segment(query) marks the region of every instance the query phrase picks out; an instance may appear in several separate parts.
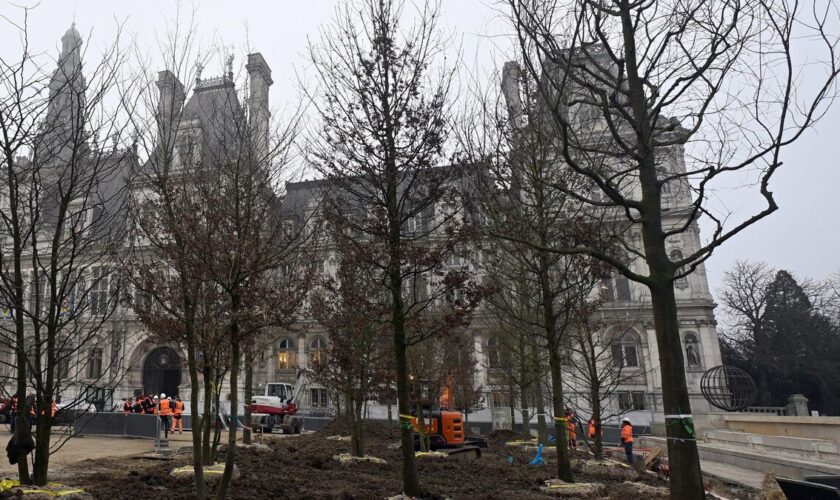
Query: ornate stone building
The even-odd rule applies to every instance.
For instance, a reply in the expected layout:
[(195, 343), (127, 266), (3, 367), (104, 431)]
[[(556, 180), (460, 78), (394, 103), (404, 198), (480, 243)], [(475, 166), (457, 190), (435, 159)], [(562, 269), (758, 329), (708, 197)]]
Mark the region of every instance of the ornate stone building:
[[(184, 352), (177, 344), (162, 345), (152, 340), (137, 321), (131, 309), (120, 302), (103, 331), (110, 337), (80, 353), (86, 361), (70, 364), (79, 368), (68, 374), (64, 390), (76, 394), (96, 388), (96, 399), (104, 399), (104, 406), (140, 391), (181, 395), (185, 400), (190, 398)], [(652, 314), (645, 290), (617, 274), (602, 284), (601, 293), (606, 302), (602, 314), (622, 318), (621, 338), (612, 347), (613, 362), (637, 373), (618, 388), (612, 405), (622, 411), (633, 413), (635, 423), (661, 421), (661, 384)], [(178, 120), (163, 120), (163, 123), (177, 123), (176, 129), (160, 131), (163, 138), (203, 137), (220, 123), (222, 115), (239, 113), (242, 105), (231, 73), (215, 78), (197, 78), (190, 92), (170, 71), (161, 71), (157, 82), (160, 92), (159, 114), (168, 117), (178, 115)], [(709, 410), (699, 393), (699, 379), (704, 370), (721, 363), (713, 310), (715, 306), (709, 288), (704, 266), (700, 264), (696, 272), (676, 282), (676, 295), (689, 384), (697, 416)], [(282, 333), (257, 356), (254, 377), (257, 394), (266, 382), (300, 383), (302, 405), (315, 412), (331, 406), (327, 392), (317, 385), (308, 383), (300, 373), (324, 356), (329, 340), (323, 328), (309, 320), (293, 332)], [(473, 420), (492, 420), (503, 426), (510, 400), (493, 371), (500, 360), (498, 332), (491, 334), (480, 309), (470, 328), (479, 369), (475, 382), (486, 390), (485, 410), (469, 418)], [(270, 67), (260, 54), (249, 54), (247, 66), (251, 104), (257, 117), (268, 124), (268, 89), (272, 83)], [(285, 207), (304, 213), (315, 209), (319, 193), (317, 181), (288, 183), (282, 200)], [(81, 72), (78, 32), (72, 27), (65, 36), (60, 65), (71, 65), (55, 73), (59, 75)], [(687, 189), (674, 189), (667, 197), (666, 223), (677, 224), (680, 220), (680, 209), (689, 205), (691, 195)], [(690, 253), (701, 245), (699, 231), (695, 224), (689, 232), (669, 243), (671, 255), (676, 258)], [(336, 257), (326, 250), (320, 271), (326, 274), (335, 273)], [(672, 169), (684, 169), (683, 150), (675, 148)], [(136, 154), (121, 155), (126, 170), (137, 164)], [(107, 286), (98, 291), (104, 303), (115, 302)], [(61, 120), (61, 100), (56, 100), (56, 112), (47, 115), (54, 120)], [(131, 185), (131, 196), (142, 196), (143, 185)], [(570, 398), (579, 398), (576, 387), (568, 387)], [(475, 263), (465, 261), (458, 264), (481, 270)], [(257, 127), (257, 135), (265, 140), (265, 128)], [(381, 415), (381, 408), (372, 407), (371, 415)], [(5, 384), (8, 391), (14, 381), (7, 377)]]

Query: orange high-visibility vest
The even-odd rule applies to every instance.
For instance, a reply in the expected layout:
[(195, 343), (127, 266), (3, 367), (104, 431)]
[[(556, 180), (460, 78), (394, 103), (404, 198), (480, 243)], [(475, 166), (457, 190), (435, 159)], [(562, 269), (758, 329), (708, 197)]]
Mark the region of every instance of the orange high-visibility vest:
[(622, 441), (625, 443), (633, 443), (633, 434), (632, 425), (628, 424), (622, 427), (621, 434)]
[(176, 401), (174, 405), (174, 415), (179, 416), (183, 413), (184, 406), (184, 402), (182, 401)]
[(567, 424), (568, 435), (568, 439), (573, 440), (577, 439), (576, 438), (575, 424), (570, 419)]
[(168, 398), (167, 399), (162, 399), (159, 403), (159, 415), (162, 416), (168, 416), (172, 414)]
[(588, 430), (588, 436), (590, 439), (594, 439), (596, 433), (596, 429), (594, 420), (590, 420)]

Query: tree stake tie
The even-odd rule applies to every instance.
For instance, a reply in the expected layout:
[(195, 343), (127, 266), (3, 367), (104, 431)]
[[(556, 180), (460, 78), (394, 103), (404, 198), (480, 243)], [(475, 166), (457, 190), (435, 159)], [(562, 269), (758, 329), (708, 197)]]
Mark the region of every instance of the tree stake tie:
[(685, 431), (690, 437), (689, 439), (683, 438), (669, 438), (667, 439), (682, 441), (696, 441), (696, 435), (693, 423), (693, 416), (690, 414), (671, 414), (664, 416), (667, 425), (682, 425)]
[(414, 417), (412, 415), (400, 414), (398, 416), (400, 421), (401, 427), (406, 430), (411, 430), (413, 426), (412, 425), (412, 421)]

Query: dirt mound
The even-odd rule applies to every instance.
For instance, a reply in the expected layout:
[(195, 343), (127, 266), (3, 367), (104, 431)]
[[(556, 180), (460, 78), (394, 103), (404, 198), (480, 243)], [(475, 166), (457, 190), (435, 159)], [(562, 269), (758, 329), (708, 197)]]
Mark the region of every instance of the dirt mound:
[[(279, 498), (301, 499), (306, 498), (379, 499), (401, 493), (401, 469), (400, 450), (392, 445), (398, 438), (397, 431), (383, 424), (373, 424), (366, 427), (367, 433), (366, 454), (383, 459), (386, 463), (358, 462), (339, 463), (332, 456), (350, 452), (350, 443), (326, 440), (326, 436), (337, 433), (335, 428), (322, 432), (295, 436), (278, 437), (263, 442), (269, 449), (261, 453), (239, 448), (236, 461), (242, 476), (233, 482), (231, 496), (236, 499)], [(478, 460), (422, 460), (417, 463), (421, 484), (427, 489), (429, 498), (473, 498), (478, 499), (501, 498), (538, 499), (557, 498), (540, 491), (545, 481), (557, 477), (555, 455), (544, 455), (545, 466), (529, 466), (534, 453), (516, 449), (509, 453), (496, 452), (492, 446)], [(127, 492), (139, 498), (155, 497), (165, 493), (168, 498), (194, 498), (192, 482), (174, 479), (169, 473), (175, 468), (189, 463), (186, 457), (168, 461), (146, 461), (127, 459), (90, 461), (88, 470), (95, 471), (78, 479), (74, 486), (82, 487), (96, 498), (121, 498)], [(604, 483), (610, 494), (619, 493), (623, 490), (620, 481), (597, 480)], [(496, 433), (496, 443), (502, 443), (511, 436)], [(576, 481), (593, 482), (592, 478), (576, 474)], [(216, 460), (222, 462), (225, 458), (223, 453)], [(664, 486), (663, 481), (654, 486)]]

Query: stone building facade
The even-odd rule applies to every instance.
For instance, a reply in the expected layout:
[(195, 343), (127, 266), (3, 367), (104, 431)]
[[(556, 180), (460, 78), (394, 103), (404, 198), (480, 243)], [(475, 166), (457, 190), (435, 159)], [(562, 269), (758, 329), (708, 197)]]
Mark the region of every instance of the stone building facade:
[[(90, 362), (78, 363), (76, 373), (68, 373), (64, 386), (69, 396), (86, 391), (107, 406), (139, 391), (176, 394), (189, 401), (189, 383), (184, 352), (177, 344), (162, 345), (153, 340), (138, 322), (130, 308), (119, 304), (103, 332), (109, 336), (106, 349), (95, 343), (86, 352), (78, 354), (96, 360), (92, 369)], [(638, 370), (638, 377), (618, 388), (613, 404), (641, 423), (661, 421), (661, 384), (652, 314), (645, 290), (618, 274), (603, 283), (602, 292), (607, 300), (604, 314), (623, 318), (623, 336), (615, 355), (630, 369)], [(265, 346), (255, 361), (255, 391), (260, 394), (262, 385), (269, 382), (287, 382), (299, 385), (302, 407), (314, 412), (329, 412), (332, 403), (325, 389), (307, 381), (301, 372), (324, 356), (329, 339), (323, 328), (311, 321), (307, 321), (293, 332), (278, 332), (275, 341)], [(704, 266), (700, 265), (694, 273), (676, 282), (676, 292), (689, 386), (697, 416), (709, 410), (699, 391), (699, 380), (704, 370), (721, 363), (712, 298)], [(180, 115), (178, 120), (164, 121), (178, 124), (176, 129), (160, 131), (164, 141), (197, 134), (213, 127), (219, 113), (236, 112), (241, 103), (231, 73), (215, 78), (198, 78), (190, 91), (169, 71), (161, 71), (157, 83), (162, 95), (158, 111), (164, 116)], [(505, 420), (509, 401), (494, 374), (494, 364), (500, 343), (490, 332), (480, 310), (469, 329), (479, 367), (475, 382), (486, 390), (485, 410), (470, 418), (474, 420), (493, 420), (499, 425), (510, 425)], [(250, 84), (250, 103), (260, 121), (254, 130), (258, 140), (267, 140), (267, 126), (269, 113), (268, 90), (272, 83), (270, 67), (260, 54), (250, 54), (247, 67)], [(318, 193), (316, 181), (287, 183), (283, 201), (298, 207), (315, 207)], [(701, 245), (699, 230), (696, 225), (679, 240), (670, 242), (670, 251), (673, 257), (690, 253)], [(689, 190), (675, 189), (668, 197), (670, 223), (678, 224), (680, 208), (689, 205)], [(327, 274), (335, 273), (335, 256), (326, 251), (320, 272)], [(65, 50), (77, 50), (80, 38), (73, 28), (65, 37), (71, 37), (75, 43), (65, 46)], [(681, 151), (675, 151), (673, 168), (684, 168)], [(68, 71), (81, 71), (81, 59), (61, 57), (77, 66)], [(142, 195), (142, 185), (131, 188), (132, 196)], [(568, 387), (570, 398), (579, 398), (575, 387)], [(5, 387), (9, 390), (14, 382), (6, 373)], [(370, 413), (375, 416), (380, 409), (373, 406)]]

